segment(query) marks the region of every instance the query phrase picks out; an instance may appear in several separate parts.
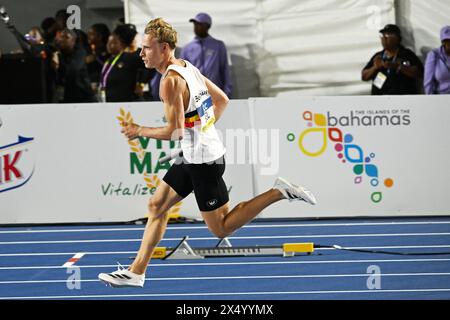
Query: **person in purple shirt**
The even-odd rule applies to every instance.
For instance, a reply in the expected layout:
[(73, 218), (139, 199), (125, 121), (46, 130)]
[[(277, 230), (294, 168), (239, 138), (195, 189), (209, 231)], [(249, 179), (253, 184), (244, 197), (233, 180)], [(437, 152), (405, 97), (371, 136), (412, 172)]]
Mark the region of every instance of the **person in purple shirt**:
[(196, 37), (182, 49), (180, 56), (181, 59), (187, 60), (199, 69), (202, 74), (208, 78), (221, 89), (225, 92), (228, 97), (231, 97), (232, 89), (232, 82), (231, 78), (227, 52), (225, 44), (221, 41), (210, 36), (208, 32), (212, 24), (212, 19), (207, 13), (199, 13), (189, 21), (194, 23), (194, 30)]
[(425, 93), (429, 95), (434, 94), (450, 94), (450, 26), (445, 26), (441, 31), (440, 37), (443, 45), (439, 48), (433, 50), (428, 54), (425, 67), (424, 87)]

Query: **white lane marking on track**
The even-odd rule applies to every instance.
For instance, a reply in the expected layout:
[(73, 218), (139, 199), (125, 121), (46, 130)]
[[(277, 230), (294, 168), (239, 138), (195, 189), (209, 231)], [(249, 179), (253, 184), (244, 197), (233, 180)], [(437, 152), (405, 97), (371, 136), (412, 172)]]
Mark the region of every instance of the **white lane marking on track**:
[[(450, 224), (450, 221), (427, 221), (423, 222), (397, 222), (375, 223), (333, 223), (325, 224), (327, 223), (309, 224), (285, 224), (263, 225), (248, 225), (241, 227), (245, 229), (262, 228), (276, 228), (299, 227), (333, 227), (364, 226), (375, 226), (420, 225), (433, 225)], [(88, 232), (133, 231), (143, 231), (145, 227), (132, 227), (128, 228), (112, 228), (80, 229), (58, 229), (54, 230), (50, 229), (42, 230), (1, 230), (0, 234), (9, 234), (32, 233), (65, 233)], [(207, 229), (207, 225), (197, 226), (190, 226), (174, 227), (169, 225), (167, 230), (188, 230)]]
[[(362, 277), (367, 278), (368, 274), (331, 274), (327, 275), (283, 275), (261, 276), (252, 276), (248, 275), (244, 276), (231, 276), (209, 277), (171, 277), (149, 278), (144, 279), (147, 281), (190, 281), (194, 280), (198, 281), (209, 280), (237, 280), (260, 279), (285, 279), (308, 278), (343, 278)], [(383, 277), (405, 277), (450, 276), (450, 273), (401, 273), (397, 274), (382, 274)], [(63, 280), (28, 280), (0, 281), (0, 284), (24, 284), (47, 283), (63, 283), (67, 282), (67, 279)], [(98, 282), (98, 279), (87, 279), (85, 280), (73, 280), (73, 282)]]
[[(449, 236), (450, 233), (398, 233), (396, 234), (345, 234), (337, 235), (339, 234), (325, 235), (293, 235), (289, 236), (285, 235), (269, 236), (236, 236), (227, 238), (230, 240), (273, 239), (285, 239), (308, 238), (333, 238), (356, 237), (394, 237), (417, 236)], [(68, 240), (46, 241), (24, 241), (0, 242), (0, 245), (9, 245), (32, 244), (53, 244), (76, 243), (91, 243), (126, 242), (141, 242), (142, 239), (103, 239), (81, 240)], [(212, 240), (217, 240), (217, 237), (189, 237), (189, 241)], [(166, 238), (161, 241), (181, 241), (183, 238)]]
[[(247, 265), (272, 265), (289, 264), (293, 265), (302, 264), (327, 264), (340, 263), (344, 264), (349, 263), (393, 263), (404, 262), (409, 263), (414, 262), (449, 262), (450, 259), (394, 259), (386, 260), (388, 259), (368, 260), (327, 260), (305, 261), (291, 261), (269, 262), (265, 261), (261, 262), (226, 262), (222, 263), (212, 262), (184, 263), (155, 263), (149, 264), (149, 268), (158, 267), (168, 267), (191, 266), (195, 267), (210, 266), (224, 266)], [(0, 267), (0, 270), (19, 270), (42, 269), (59, 269), (64, 268), (61, 266), (16, 266), (12, 267)], [(117, 268), (117, 264), (113, 265), (78, 265), (77, 268)]]
[[(372, 250), (385, 249), (420, 249), (443, 248), (450, 248), (450, 245), (424, 245), (397, 246), (391, 245), (393, 246), (359, 247), (344, 247), (347, 249), (360, 249), (367, 250), (374, 249)], [(46, 253), (44, 252), (42, 253), (16, 253), (0, 254), (0, 257), (10, 257), (43, 256), (67, 256), (74, 255), (76, 252), (50, 252)], [(138, 251), (105, 251), (103, 252), (85, 252), (86, 255), (111, 255), (132, 254), (136, 254)], [(337, 249), (331, 248), (315, 248), (314, 251), (333, 250)]]
[(371, 294), (386, 293), (407, 293), (430, 292), (450, 292), (450, 288), (443, 288), (441, 289), (416, 289), (380, 290), (357, 290), (335, 291), (308, 291), (286, 292), (229, 292), (231, 293), (223, 292), (215, 292), (193, 293), (175, 293), (157, 294), (159, 293), (151, 294), (133, 294), (111, 295), (90, 295), (68, 296), (34, 296), (28, 297), (24, 296), (10, 297), (0, 297), (0, 300), (34, 299), (62, 299), (97, 298), (123, 298), (130, 297), (128, 298), (147, 297), (171, 297), (202, 296), (220, 296), (253, 295), (291, 295), (314, 294), (336, 294), (367, 293)]

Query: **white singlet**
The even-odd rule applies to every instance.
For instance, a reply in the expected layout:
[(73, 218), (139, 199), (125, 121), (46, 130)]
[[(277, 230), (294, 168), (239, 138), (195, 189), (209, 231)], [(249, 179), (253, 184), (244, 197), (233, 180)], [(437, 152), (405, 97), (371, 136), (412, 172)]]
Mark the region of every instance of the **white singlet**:
[(225, 148), (214, 125), (215, 120), (212, 100), (210, 96), (203, 76), (197, 68), (187, 61), (183, 60), (187, 66), (170, 65), (162, 77), (161, 81), (165, 78), (170, 70), (177, 72), (186, 82), (190, 93), (189, 106), (185, 112), (185, 125), (184, 136), (181, 142), (181, 146), (184, 158), (190, 163), (197, 164), (211, 162), (220, 158), (225, 154)]

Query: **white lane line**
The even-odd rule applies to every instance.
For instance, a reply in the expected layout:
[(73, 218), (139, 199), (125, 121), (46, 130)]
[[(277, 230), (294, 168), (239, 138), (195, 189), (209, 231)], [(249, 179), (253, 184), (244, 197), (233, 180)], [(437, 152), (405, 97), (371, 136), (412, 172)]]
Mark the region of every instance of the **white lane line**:
[[(423, 222), (396, 222), (364, 223), (339, 223), (295, 224), (279, 224), (257, 225), (248, 225), (241, 227), (245, 229), (264, 228), (277, 228), (300, 227), (338, 227), (361, 226), (382, 226), (425, 225), (449, 225), (450, 221), (425, 221)], [(89, 232), (100, 232), (133, 231), (143, 231), (145, 227), (132, 227), (128, 228), (106, 228), (84, 229), (56, 229), (34, 230), (4, 230), (0, 231), (0, 234), (10, 234), (33, 233), (66, 233)], [(169, 225), (167, 230), (190, 230), (207, 229), (207, 225), (195, 226), (190, 226), (174, 227)]]
[[(399, 246), (383, 246), (361, 247), (344, 247), (347, 249), (379, 250), (380, 249), (421, 249), (444, 248), (450, 248), (450, 245), (421, 245)], [(0, 254), (0, 257), (17, 257), (40, 256), (70, 256), (76, 254), (75, 252), (59, 252), (37, 253), (16, 253)], [(86, 255), (121, 255), (136, 254), (136, 251), (104, 251), (100, 252), (85, 252)], [(315, 248), (314, 251), (333, 250), (337, 249), (331, 248)]]
[[(418, 236), (450, 236), (450, 233), (396, 233), (394, 234), (337, 234), (325, 235), (327, 234), (319, 235), (293, 235), (289, 236), (285, 235), (267, 236), (235, 236), (227, 238), (231, 240), (267, 239), (292, 239), (309, 238), (307, 239), (316, 238), (335, 238), (358, 237), (395, 237)], [(12, 241), (0, 242), (0, 245), (9, 245), (32, 244), (57, 244), (72, 243), (70, 244), (79, 243), (103, 243), (126, 242), (141, 242), (140, 238), (136, 239), (103, 239), (81, 240), (66, 240), (44, 241)], [(188, 241), (215, 240), (219, 240), (215, 237), (190, 237)], [(166, 238), (161, 241), (181, 241), (183, 238)]]
[(85, 254), (86, 253), (76, 253), (76, 254), (65, 263), (64, 263), (62, 267), (67, 267), (65, 268), (72, 266), (82, 258)]
[[(251, 265), (297, 265), (320, 264), (347, 264), (370, 263), (405, 263), (428, 262), (449, 262), (450, 259), (441, 258), (443, 259), (392, 259), (352, 260), (326, 260), (304, 261), (289, 261), (269, 262), (265, 261), (259, 262), (252, 261), (240, 262), (225, 262), (221, 263), (217, 262), (208, 262), (186, 263), (153, 263), (149, 264), (149, 268), (158, 267), (177, 267), (184, 266), (182, 267), (190, 266), (194, 267), (213, 266), (228, 266)], [(0, 270), (20, 270), (43, 269), (65, 269), (61, 266), (15, 266), (13, 267), (0, 267)], [(77, 268), (117, 268), (117, 263), (112, 265), (78, 265)]]
[[(298, 279), (307, 278), (305, 279), (314, 278), (356, 278), (360, 277), (367, 278), (369, 274), (326, 274), (324, 275), (286, 275), (256, 276), (252, 276), (248, 275), (244, 276), (231, 276), (209, 277), (170, 277), (148, 278), (144, 279), (147, 281), (191, 281), (228, 280), (269, 279)], [(0, 281), (0, 284), (25, 284), (48, 283), (67, 283), (67, 281), (80, 283), (93, 282), (99, 282), (99, 279), (73, 280), (28, 280)], [(413, 277), (446, 276), (450, 276), (450, 273), (400, 273), (398, 274), (382, 274), (382, 277)]]
[(34, 299), (69, 299), (92, 298), (122, 298), (153, 297), (178, 297), (201, 296), (230, 296), (261, 295), (287, 295), (326, 294), (353, 294), (366, 293), (370, 294), (389, 293), (408, 293), (431, 292), (450, 292), (450, 288), (444, 288), (440, 289), (416, 289), (380, 290), (356, 290), (334, 291), (298, 291), (294, 292), (290, 291), (282, 292), (213, 292), (191, 293), (165, 293), (143, 294), (132, 294), (110, 295), (95, 295), (61, 296), (30, 296), (0, 297), (0, 300)]

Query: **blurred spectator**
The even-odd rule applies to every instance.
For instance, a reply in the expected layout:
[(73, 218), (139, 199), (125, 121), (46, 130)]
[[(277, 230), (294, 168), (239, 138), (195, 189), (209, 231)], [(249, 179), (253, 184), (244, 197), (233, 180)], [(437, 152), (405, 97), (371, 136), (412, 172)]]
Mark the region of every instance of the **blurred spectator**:
[[(140, 48), (137, 47), (137, 42), (136, 38), (138, 34), (136, 28), (135, 24), (127, 24), (123, 23), (117, 27), (117, 29), (121, 35), (122, 39), (126, 46), (124, 52), (134, 53), (141, 61), (140, 52)], [(143, 68), (139, 68), (137, 73), (138, 85), (136, 86), (135, 93), (138, 97), (142, 97), (146, 100), (152, 100), (151, 92), (149, 92), (150, 88), (148, 84), (149, 80), (157, 73), (156, 70), (149, 70), (145, 68), (145, 64)]]
[(67, 29), (67, 21), (70, 16), (67, 12), (66, 9), (61, 9), (57, 11), (55, 15), (56, 29), (57, 32), (61, 32), (66, 29)]
[(424, 88), (426, 94), (450, 94), (450, 26), (447, 26), (441, 29), (440, 38), (442, 43), (441, 47), (433, 50), (428, 54), (425, 65)]
[[(56, 37), (58, 37), (61, 32), (66, 29), (68, 29), (67, 22), (67, 21), (70, 17), (65, 8), (57, 11), (55, 15), (56, 29)], [(77, 36), (77, 46), (81, 46), (85, 51), (85, 52), (89, 53), (90, 51), (87, 34), (83, 31), (78, 29), (73, 29)]]
[(55, 97), (56, 87), (56, 70), (58, 63), (59, 65), (58, 57), (56, 53), (56, 49), (52, 43), (48, 43), (45, 38), (44, 34), (39, 27), (32, 27), (30, 31), (25, 35), (25, 39), (31, 44), (35, 56), (39, 56), (44, 62), (45, 70), (46, 92), (46, 102), (57, 102)]
[(54, 42), (56, 35), (57, 28), (56, 21), (53, 17), (48, 17), (43, 20), (41, 24), (41, 28), (43, 33), (43, 37), (46, 43), (51, 44)]
[(5, 11), (4, 7), (0, 7), (0, 19), (4, 22), (6, 26), (14, 36), (18, 42), (21, 48), (17, 53), (24, 53), (25, 55), (29, 55), (36, 56), (35, 53), (37, 52), (33, 52), (33, 47), (31, 44), (25, 37), (22, 33), (18, 31), (14, 25), (10, 22), (10, 18), (6, 11)]
[(117, 30), (120, 30), (122, 37), (123, 42), (126, 44), (125, 52), (134, 52), (138, 51), (136, 38), (137, 34), (136, 26), (133, 24), (124, 24), (122, 25), (117, 27)]
[(151, 79), (149, 83), (151, 93), (151, 97), (150, 100), (155, 101), (161, 101), (159, 94), (160, 83), (161, 79), (161, 74), (154, 69), (152, 69), (152, 75)]
[(41, 23), (42, 36), (44, 40), (44, 49), (47, 53), (46, 62), (46, 73), (47, 97), (47, 102), (51, 102), (54, 103), (59, 101), (56, 95), (56, 83), (57, 71), (59, 64), (59, 57), (57, 51), (55, 42), (56, 34), (56, 20), (52, 17), (46, 17)]
[(131, 28), (127, 25), (120, 25), (110, 35), (107, 45), (107, 49), (110, 57), (104, 64), (101, 74), (101, 81), (100, 85), (102, 101), (111, 102), (143, 101), (143, 89), (145, 85), (149, 80), (149, 74), (143, 62), (139, 56), (138, 52), (127, 52), (131, 46), (137, 33), (135, 28)]
[(58, 75), (58, 84), (64, 88), (64, 90), (62, 102), (67, 103), (90, 102), (95, 102), (94, 94), (91, 89), (86, 62), (85, 64), (86, 53), (83, 47), (77, 43), (77, 35), (73, 30), (65, 29), (60, 32), (58, 39), (57, 40), (57, 46), (60, 51), (59, 65), (57, 65)]
[(34, 27), (32, 27), (29, 32), (25, 35), (25, 40), (26, 38), (28, 42), (33, 45), (40, 45), (44, 44), (44, 39), (40, 28), (36, 26)]
[(362, 72), (362, 81), (372, 81), (372, 95), (398, 95), (419, 94), (418, 81), (423, 75), (423, 65), (414, 52), (404, 47), (401, 43), (402, 40), (401, 31), (397, 25), (386, 25), (384, 29), (380, 30), (382, 45), (384, 49), (373, 56)]
[(11, 32), (15, 37), (21, 47), (21, 51), (26, 59), (30, 58), (33, 59), (39, 59), (44, 63), (42, 64), (46, 85), (46, 95), (42, 102), (54, 102), (55, 84), (55, 80), (56, 76), (55, 71), (52, 67), (53, 66), (52, 62), (54, 57), (54, 47), (50, 44), (46, 42), (42, 32), (39, 27), (32, 27), (28, 33), (24, 35), (18, 31), (14, 25), (10, 21), (9, 16), (4, 9), (1, 12), (1, 18)]
[(90, 27), (87, 34), (90, 48), (90, 54), (86, 57), (86, 61), (92, 89), (96, 93), (98, 90), (98, 85), (100, 81), (101, 73), (104, 64), (109, 57), (107, 50), (107, 44), (110, 33), (109, 28), (104, 24), (95, 24)]
[(212, 24), (212, 19), (207, 13), (200, 13), (190, 20), (194, 25), (195, 38), (183, 48), (179, 58), (187, 60), (199, 69), (202, 74), (208, 78), (226, 93), (229, 98), (232, 92), (232, 82), (231, 78), (227, 52), (225, 44), (221, 41), (216, 39), (209, 35), (209, 30)]

